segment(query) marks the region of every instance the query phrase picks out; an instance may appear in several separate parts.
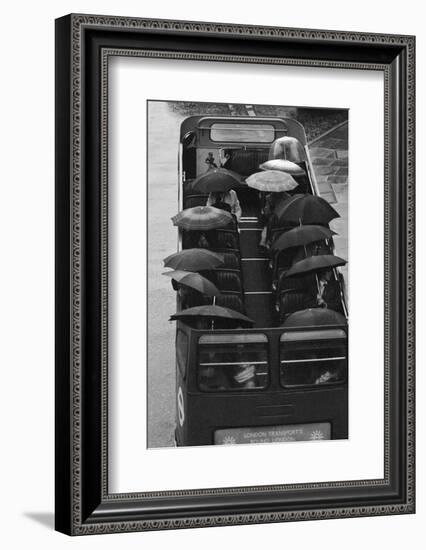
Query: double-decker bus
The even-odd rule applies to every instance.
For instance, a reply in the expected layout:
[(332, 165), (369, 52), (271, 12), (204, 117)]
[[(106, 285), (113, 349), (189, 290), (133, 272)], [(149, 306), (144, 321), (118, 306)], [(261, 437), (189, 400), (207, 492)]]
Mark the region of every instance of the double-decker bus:
[[(255, 322), (251, 328), (217, 328), (213, 330), (199, 330), (179, 320), (176, 327), (176, 444), (180, 446), (269, 442), (326, 439), (344, 439), (348, 437), (348, 326), (343, 277), (338, 268), (331, 269), (334, 299), (330, 307), (339, 314), (332, 323), (285, 326), (288, 315), (304, 308), (306, 278), (292, 279), (290, 286), (280, 275), (292, 264), (291, 250), (274, 256), (266, 249), (258, 246), (262, 228), (262, 198), (259, 192), (247, 186), (235, 188), (242, 210), (238, 231), (226, 230), (217, 231), (212, 246), (213, 251), (223, 254), (224, 264), (215, 270), (215, 282), (221, 292), (217, 304), (242, 312)], [(319, 194), (310, 159), (303, 126), (294, 119), (271, 117), (239, 117), (193, 116), (184, 120), (181, 126), (179, 150), (179, 210), (206, 204), (207, 195), (194, 192), (191, 182), (208, 169), (224, 167), (245, 178), (259, 171), (259, 166), (267, 161), (274, 148), (285, 147), (293, 162), (303, 169), (296, 179), (299, 193)], [(185, 231), (178, 230), (178, 250), (194, 247)], [(278, 225), (272, 230), (271, 240), (289, 229)], [(248, 384), (238, 373), (249, 367), (252, 371)], [(331, 238), (327, 245), (332, 254), (333, 244)]]

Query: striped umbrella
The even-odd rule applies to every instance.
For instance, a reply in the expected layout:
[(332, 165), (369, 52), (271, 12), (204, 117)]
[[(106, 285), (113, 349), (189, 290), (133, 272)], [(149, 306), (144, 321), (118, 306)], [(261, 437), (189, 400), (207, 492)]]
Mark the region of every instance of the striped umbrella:
[(265, 162), (258, 167), (262, 170), (276, 170), (284, 172), (289, 174), (293, 176), (301, 176), (306, 174), (305, 170), (295, 163), (288, 160), (282, 159), (273, 159)]
[(276, 170), (265, 170), (267, 171), (258, 172), (253, 174), (246, 179), (246, 182), (248, 186), (256, 189), (262, 192), (277, 192), (290, 191), (296, 188), (298, 184), (290, 174)]
[(233, 222), (233, 217), (231, 213), (227, 211), (210, 206), (197, 206), (195, 207), (186, 209), (171, 218), (175, 226), (178, 226), (187, 230), (207, 230), (225, 227)]

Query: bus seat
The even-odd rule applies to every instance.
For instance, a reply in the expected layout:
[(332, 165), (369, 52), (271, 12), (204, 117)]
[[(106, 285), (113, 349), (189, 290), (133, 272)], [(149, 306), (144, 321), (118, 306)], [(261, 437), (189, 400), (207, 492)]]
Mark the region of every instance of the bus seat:
[(223, 265), (218, 267), (217, 270), (236, 270), (240, 271), (240, 265), (238, 257), (233, 253), (223, 253), (224, 264)]
[(222, 254), (230, 253), (236, 257), (238, 264), (240, 261), (240, 253), (239, 249), (222, 248), (214, 247), (213, 247), (209, 250), (218, 254)]
[(182, 186), (183, 192), (184, 197), (189, 195), (193, 194), (192, 189), (192, 185), (194, 180), (192, 177), (191, 179), (187, 179), (183, 182)]
[(233, 294), (222, 294), (216, 297), (215, 304), (219, 306), (229, 308), (244, 314), (245, 310), (241, 297), (237, 294)]
[(279, 294), (283, 291), (299, 290), (312, 293), (316, 291), (316, 283), (314, 275), (306, 275), (302, 277), (285, 277), (285, 271), (280, 271), (277, 284), (277, 294)]
[(272, 244), (279, 236), (280, 236), (289, 230), (294, 228), (296, 226), (292, 225), (285, 226), (281, 225), (275, 227), (270, 224), (268, 231), (270, 240)]
[(297, 247), (292, 247), (294, 248), (287, 249), (274, 254), (271, 263), (272, 267), (273, 279), (276, 281), (281, 273), (289, 269), (293, 263), (294, 254), (296, 253)]
[(184, 198), (183, 205), (184, 209), (186, 209), (198, 206), (205, 206), (207, 201), (208, 195), (202, 194), (192, 194), (185, 197)]
[(305, 309), (307, 304), (309, 300), (309, 295), (303, 291), (297, 290), (287, 290), (280, 292), (278, 300), (278, 305), (280, 316), (280, 323), (284, 321), (285, 317), (289, 314), (297, 311)]
[(182, 245), (183, 249), (194, 248), (201, 248), (212, 249), (215, 244), (215, 237), (212, 231), (194, 231), (182, 230)]
[(213, 240), (215, 248), (232, 249), (239, 249), (239, 244), (238, 233), (231, 230), (226, 230), (218, 229), (214, 231)]
[(236, 172), (242, 176), (246, 177), (260, 170), (258, 166), (268, 160), (268, 151), (266, 150), (240, 149), (242, 150), (229, 150), (231, 157), (226, 163), (225, 168)]
[(230, 291), (241, 292), (242, 288), (240, 276), (236, 272), (230, 271), (221, 270), (216, 272), (216, 285), (220, 291)]

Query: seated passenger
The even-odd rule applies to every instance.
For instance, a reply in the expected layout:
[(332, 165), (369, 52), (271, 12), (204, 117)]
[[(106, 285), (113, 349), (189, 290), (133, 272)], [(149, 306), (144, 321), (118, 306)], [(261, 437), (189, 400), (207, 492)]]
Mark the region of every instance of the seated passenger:
[(183, 231), (183, 249), (192, 248), (202, 248), (209, 249), (213, 248), (212, 244), (212, 233), (209, 231)]
[(234, 387), (239, 388), (252, 388), (256, 387), (256, 372), (255, 365), (248, 363), (242, 363), (233, 369), (233, 377)]
[[(256, 365), (243, 361), (243, 350), (239, 351), (233, 353), (226, 357), (226, 355), (221, 355), (220, 360), (221, 364), (217, 364), (218, 359), (215, 352), (209, 352), (207, 360), (200, 368), (200, 388), (206, 391), (256, 388)], [(241, 362), (237, 361), (241, 357)]]
[(315, 385), (324, 384), (331, 382), (332, 382), (339, 379), (341, 375), (341, 373), (337, 370), (333, 372), (328, 370), (327, 370), (321, 374), (315, 381)]
[(232, 189), (227, 192), (211, 192), (207, 200), (206, 206), (212, 206), (218, 208), (224, 209), (232, 213), (235, 218), (237, 223), (239, 222), (242, 214), (242, 211), (236, 191)]
[(193, 307), (204, 305), (206, 301), (203, 295), (195, 290), (180, 284), (173, 280), (172, 279), (172, 283), (174, 290), (176, 290), (180, 301), (181, 309), (187, 309)]
[(227, 291), (242, 292), (242, 285), (240, 276), (236, 272), (230, 271), (220, 270), (222, 271), (216, 271), (215, 283), (219, 290), (223, 291)]
[(340, 312), (342, 308), (341, 305), (341, 300), (339, 284), (335, 279), (333, 275), (333, 271), (329, 269), (320, 271), (317, 274), (317, 278), (315, 294), (311, 298), (306, 307), (308, 308), (317, 307), (329, 308)]
[(326, 300), (326, 291), (328, 286), (331, 279), (332, 274), (331, 270), (327, 270), (317, 275), (318, 285), (317, 302), (318, 306), (323, 307), (328, 307)]
[(218, 229), (213, 232), (213, 239), (210, 240), (213, 249), (224, 249), (239, 250), (239, 244), (238, 233), (232, 230), (226, 230)]
[(255, 388), (256, 386), (255, 373), (255, 366), (248, 364), (240, 364), (242, 365), (231, 367), (226, 366), (222, 368), (215, 366), (204, 366), (200, 367), (200, 383), (200, 388), (205, 391), (215, 391), (236, 389)]

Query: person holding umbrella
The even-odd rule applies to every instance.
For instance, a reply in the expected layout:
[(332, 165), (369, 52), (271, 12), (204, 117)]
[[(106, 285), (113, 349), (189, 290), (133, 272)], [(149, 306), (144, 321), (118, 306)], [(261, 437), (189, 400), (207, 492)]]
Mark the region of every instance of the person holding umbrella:
[(317, 276), (318, 280), (318, 291), (316, 297), (316, 303), (317, 307), (334, 309), (339, 299), (337, 288), (336, 284), (333, 284), (333, 274), (332, 270), (326, 270), (318, 272)]
[(269, 249), (268, 235), (270, 226), (270, 222), (273, 217), (276, 206), (282, 201), (290, 197), (290, 195), (285, 191), (280, 192), (271, 192), (267, 193), (259, 192), (260, 199), (263, 201), (263, 206), (261, 210), (260, 222), (262, 223), (263, 229), (262, 227), (261, 238), (259, 244), (259, 248)]
[[(256, 369), (255, 365), (249, 362), (242, 361), (237, 365), (228, 365), (222, 368), (217, 366), (203, 365), (200, 369), (200, 385), (204, 391), (234, 389), (248, 389), (257, 387), (256, 378)], [(242, 359), (244, 351), (244, 345), (237, 345), (237, 354), (232, 354), (229, 360), (233, 362), (240, 356)], [(209, 362), (213, 363), (217, 360), (215, 352), (209, 352), (208, 357)], [(225, 360), (224, 355), (220, 359)], [(234, 328), (243, 328), (238, 326)]]
[(286, 277), (299, 277), (310, 273), (315, 275), (316, 284), (317, 288), (317, 292), (311, 307), (318, 307), (318, 306), (334, 308), (338, 300), (336, 296), (337, 289), (335, 284), (332, 284), (332, 276), (336, 277), (335, 272), (336, 267), (345, 265), (347, 262), (343, 259), (333, 255), (324, 255), (311, 256), (296, 262), (293, 265), (285, 274)]
[(234, 189), (246, 186), (240, 175), (232, 171), (222, 167), (212, 167), (211, 169), (195, 178), (191, 184), (191, 191), (195, 193), (205, 193), (209, 194), (206, 206), (213, 207), (230, 212), (238, 222), (242, 212), (237, 195)]
[(276, 170), (266, 170), (252, 174), (245, 180), (248, 186), (258, 190), (264, 198), (264, 204), (261, 215), (261, 221), (263, 225), (259, 247), (264, 248), (269, 248), (268, 242), (268, 233), (269, 223), (272, 217), (276, 207), (282, 200), (289, 197), (289, 192), (293, 191), (298, 185), (294, 178), (289, 174)]
[(180, 270), (174, 270), (174, 271), (162, 273), (162, 274), (171, 278), (171, 280), (173, 289), (177, 292), (182, 310), (197, 306), (205, 305), (207, 297), (214, 300), (216, 296), (220, 295), (220, 292), (216, 286), (208, 279), (199, 273), (190, 271)]
[(331, 270), (326, 270), (317, 274), (318, 282), (318, 292), (316, 298), (318, 307), (328, 308), (328, 302), (326, 298), (326, 292), (330, 282), (331, 278)]
[(214, 191), (210, 192), (205, 206), (211, 206), (228, 211), (233, 215), (238, 225), (242, 214), (242, 210), (237, 194), (233, 188), (227, 191)]

